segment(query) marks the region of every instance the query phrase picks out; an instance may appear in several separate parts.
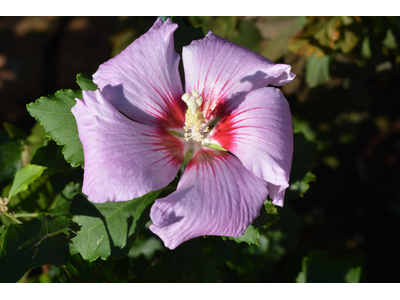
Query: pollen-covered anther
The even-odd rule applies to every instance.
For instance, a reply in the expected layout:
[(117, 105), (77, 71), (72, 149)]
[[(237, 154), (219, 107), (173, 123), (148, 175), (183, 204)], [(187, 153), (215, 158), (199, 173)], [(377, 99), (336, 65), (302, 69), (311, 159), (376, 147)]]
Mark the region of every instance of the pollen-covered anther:
[(193, 89), (191, 93), (188, 92), (182, 95), (182, 99), (187, 105), (187, 111), (185, 117), (185, 126), (182, 128), (189, 133), (185, 133), (185, 140), (193, 139), (198, 141), (204, 144), (203, 137), (205, 136), (200, 133), (203, 132), (208, 132), (208, 126), (204, 130), (203, 128), (206, 123), (201, 109), (201, 105), (203, 104), (203, 98), (197, 90)]

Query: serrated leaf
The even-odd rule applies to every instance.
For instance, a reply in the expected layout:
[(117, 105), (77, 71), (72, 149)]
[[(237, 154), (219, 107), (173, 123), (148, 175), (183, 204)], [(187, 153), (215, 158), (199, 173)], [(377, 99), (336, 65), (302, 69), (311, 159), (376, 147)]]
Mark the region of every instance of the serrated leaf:
[(246, 230), (242, 236), (236, 237), (227, 237), (223, 236), (222, 238), (225, 240), (227, 239), (236, 241), (238, 243), (245, 242), (249, 244), (249, 245), (254, 244), (258, 245), (258, 240), (260, 236), (260, 234), (258, 230), (253, 227), (255, 226), (251, 225), (246, 229)]
[(9, 225), (1, 236), (0, 267), (0, 282), (16, 282), (28, 271), (36, 267), (48, 264), (59, 265), (66, 264), (70, 256), (69, 251), (69, 244), (71, 239), (79, 229), (78, 225), (69, 219), (62, 217), (53, 218), (49, 216), (41, 215), (36, 218), (26, 223), (17, 225), (15, 224)]
[(98, 87), (93, 81), (92, 75), (79, 73), (76, 77), (77, 81), (76, 81), (82, 90), (89, 90), (94, 91), (98, 89)]
[(22, 155), (21, 157), (22, 150), (22, 146), (16, 140), (11, 140), (6, 132), (0, 130), (0, 181), (11, 181), (14, 177), (17, 171), (21, 168), (22, 162)]
[(121, 257), (127, 254), (132, 244), (136, 239), (138, 233), (144, 226), (149, 219), (150, 204), (152, 204), (162, 190), (158, 190), (147, 194), (139, 198), (124, 202), (108, 202), (100, 204), (88, 202), (85, 197), (81, 196), (75, 198), (70, 208), (70, 213), (74, 215), (73, 220), (83, 227), (78, 235), (74, 238), (71, 247), (71, 254), (80, 253), (85, 260), (93, 261), (99, 257), (105, 260), (110, 258)]
[(30, 184), (36, 179), (41, 176), (41, 175), (46, 168), (46, 167), (42, 166), (28, 164), (22, 168), (17, 172), (13, 183), (9, 192), (8, 199), (27, 189)]
[(27, 109), (34, 118), (44, 126), (47, 135), (53, 139), (58, 144), (64, 146), (62, 151), (66, 160), (74, 167), (81, 165), (83, 166), (84, 161), (83, 148), (78, 133), (76, 120), (70, 109), (76, 104), (75, 98), (82, 98), (82, 93), (69, 90), (60, 90), (53, 95), (39, 98), (36, 102), (28, 104)]
[(159, 262), (153, 266), (148, 267), (143, 279), (144, 282), (169, 283), (204, 282), (217, 282), (220, 278), (218, 273), (211, 263), (210, 259), (204, 255), (197, 240), (190, 240), (182, 244), (172, 251), (167, 249), (164, 252)]
[(271, 201), (267, 200), (264, 204), (260, 211), (260, 215), (253, 221), (252, 225), (253, 225), (255, 229), (261, 228), (265, 229), (268, 228), (279, 220), (279, 214), (277, 208)]

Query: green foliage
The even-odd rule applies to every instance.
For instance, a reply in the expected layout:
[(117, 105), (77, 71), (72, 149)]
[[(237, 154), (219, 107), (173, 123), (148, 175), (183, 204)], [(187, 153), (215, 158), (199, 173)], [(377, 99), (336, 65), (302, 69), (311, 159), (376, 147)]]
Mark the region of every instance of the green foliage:
[(296, 33), (301, 30), (306, 23), (308, 18), (301, 16), (298, 17), (292, 17), (285, 22), (284, 26), (276, 26), (283, 21), (281, 18), (278, 18), (270, 20), (266, 20), (261, 24), (264, 26), (270, 26), (276, 28), (280, 32), (276, 36), (269, 40), (265, 47), (261, 50), (261, 54), (266, 57), (273, 61), (276, 61), (281, 58), (284, 54), (288, 54), (289, 52), (287, 45), (291, 37)]
[(83, 91), (84, 90), (89, 90), (94, 91), (98, 89), (98, 86), (93, 82), (92, 75), (79, 73), (81, 74), (76, 75), (77, 83)]
[(70, 171), (70, 166), (65, 160), (62, 153), (62, 147), (58, 146), (55, 142), (50, 140), (45, 142), (43, 146), (36, 149), (30, 161), (31, 165), (32, 164), (40, 165), (46, 167), (46, 170), (44, 171), (44, 175), (50, 175), (58, 172), (67, 173)]
[(61, 265), (66, 264), (69, 258), (69, 245), (71, 239), (79, 229), (78, 225), (70, 220), (63, 217), (54, 218), (49, 216), (41, 215), (31, 221), (18, 225), (13, 224), (2, 230), (0, 237), (1, 241), (0, 260), (0, 282), (16, 282), (29, 270), (35, 267), (47, 264)]
[(355, 257), (351, 259), (343, 260), (339, 258), (334, 258), (325, 252), (318, 251), (316, 252), (310, 252), (307, 256), (303, 258), (302, 265), (302, 270), (296, 279), (296, 282), (301, 283), (347, 283), (358, 283), (361, 279), (361, 272), (362, 270), (360, 257)]
[(177, 23), (178, 27), (174, 33), (174, 43), (175, 49), (178, 54), (182, 54), (182, 49), (183, 47), (188, 45), (194, 40), (200, 39), (204, 37), (204, 34), (202, 28), (199, 28), (189, 27), (183, 22), (182, 17), (177, 17), (175, 16), (171, 18), (172, 22)]
[(165, 250), (159, 262), (153, 266), (149, 267), (143, 279), (144, 282), (171, 283), (172, 282), (178, 283), (189, 282), (216, 282), (219, 280), (220, 276), (217, 271), (213, 266), (209, 258), (205, 256), (200, 247), (197, 240), (190, 240), (177, 247), (174, 251)]
[(362, 30), (361, 21), (360, 17), (344, 17), (337, 16), (333, 17), (310, 17), (307, 23), (302, 30), (290, 39), (288, 45), (289, 50), (300, 55), (321, 57), (331, 53), (334, 51), (339, 50), (344, 53), (348, 53), (356, 46), (359, 41)]
[(85, 260), (93, 261), (99, 257), (105, 260), (117, 257), (121, 257), (127, 254), (132, 244), (136, 239), (138, 232), (142, 229), (149, 219), (150, 204), (152, 204), (161, 191), (155, 191), (147, 194), (139, 198), (124, 202), (108, 202), (100, 204), (92, 203), (82, 196), (76, 197), (70, 208), (70, 212), (74, 215), (73, 220), (83, 227), (73, 241), (71, 248), (71, 254), (80, 253)]
[(30, 184), (36, 179), (41, 176), (42, 172), (46, 169), (46, 167), (35, 165), (28, 164), (22, 168), (16, 173), (14, 181), (9, 192), (8, 198), (9, 197), (10, 198), (27, 189)]
[[(182, 17), (171, 17), (171, 21), (178, 24), (178, 27), (174, 33), (174, 43), (175, 51), (180, 55), (182, 55), (182, 51), (183, 47), (188, 45), (194, 40), (200, 39), (204, 37), (202, 28), (189, 27), (183, 22)], [(179, 71), (183, 88), (185, 85), (185, 79), (183, 67), (183, 63), (182, 58), (179, 63)]]
[(22, 159), (21, 155), (22, 149), (21, 144), (17, 141), (11, 140), (6, 132), (0, 130), (0, 182), (4, 182), (11, 181), (22, 164)]
[(330, 78), (329, 71), (330, 57), (326, 55), (321, 57), (316, 57), (312, 56), (307, 58), (306, 63), (306, 83), (310, 88), (314, 88), (319, 85), (328, 82)]
[(83, 166), (84, 160), (82, 145), (78, 134), (76, 121), (71, 111), (76, 102), (75, 98), (82, 98), (81, 92), (77, 92), (70, 90), (60, 90), (53, 95), (39, 98), (35, 103), (31, 103), (26, 107), (31, 115), (44, 126), (47, 135), (53, 139), (58, 145), (63, 145), (63, 153), (66, 160), (74, 167), (81, 165)]
[(310, 169), (312, 168), (314, 161), (314, 156), (316, 151), (316, 147), (315, 143), (308, 141), (302, 133), (294, 133), (294, 149), (292, 167), (289, 181), (290, 185), (286, 193), (286, 199), (296, 198), (303, 197), (304, 193), (309, 189), (309, 181), (315, 181), (316, 179), (315, 175), (311, 173)]
[(238, 243), (245, 242), (249, 244), (249, 245), (254, 244), (258, 245), (258, 240), (260, 236), (259, 231), (255, 229), (252, 225), (249, 225), (249, 226), (246, 230), (242, 236), (236, 237), (221, 237), (225, 240), (227, 239), (236, 241)]

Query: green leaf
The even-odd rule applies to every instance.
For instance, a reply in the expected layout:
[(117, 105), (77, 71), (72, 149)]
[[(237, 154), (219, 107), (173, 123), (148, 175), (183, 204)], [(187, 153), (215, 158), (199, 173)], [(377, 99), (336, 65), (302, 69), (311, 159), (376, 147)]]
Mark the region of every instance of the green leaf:
[(260, 236), (260, 234), (258, 230), (253, 227), (255, 226), (251, 225), (246, 229), (246, 230), (242, 236), (236, 237), (227, 237), (223, 236), (222, 238), (225, 240), (227, 239), (236, 241), (238, 243), (245, 242), (249, 244), (249, 245), (254, 244), (258, 245), (258, 240)]
[(70, 212), (74, 215), (73, 220), (83, 227), (73, 241), (71, 248), (71, 254), (80, 253), (85, 260), (93, 261), (99, 257), (105, 260), (110, 258), (121, 257), (127, 254), (132, 244), (136, 239), (138, 232), (142, 229), (149, 219), (150, 204), (153, 203), (161, 191), (151, 192), (139, 198), (124, 202), (108, 202), (100, 204), (92, 203), (87, 200), (82, 196), (75, 198), (70, 208)]
[(3, 122), (3, 126), (6, 131), (7, 131), (9, 135), (12, 139), (16, 139), (25, 140), (27, 137), (27, 135), (19, 128), (9, 123), (5, 122)]
[(361, 258), (360, 256), (349, 259), (343, 260), (339, 258), (334, 258), (325, 252), (319, 251), (313, 252), (313, 251), (303, 258), (302, 269), (296, 279), (296, 282), (301, 283), (342, 283), (349, 282), (358, 283), (361, 279)]
[[(200, 39), (204, 37), (203, 29), (200, 27), (196, 28), (192, 27), (189, 27), (183, 22), (182, 17), (171, 17), (171, 21), (178, 24), (178, 27), (174, 33), (174, 43), (175, 51), (180, 55), (182, 55), (182, 51), (183, 47), (188, 45), (194, 40)], [(183, 68), (183, 62), (184, 61), (180, 60), (179, 65), (179, 71), (181, 79), (182, 85), (185, 86), (185, 78)]]
[(71, 170), (70, 166), (65, 160), (62, 153), (62, 147), (57, 145), (55, 142), (50, 140), (51, 141), (46, 141), (42, 147), (36, 149), (29, 163), (47, 167), (43, 175), (50, 175), (58, 172), (67, 173)]
[(253, 222), (253, 224), (252, 224), (256, 229), (261, 228), (265, 229), (268, 228), (279, 220), (279, 214), (277, 208), (271, 201), (267, 200), (261, 209), (260, 214)]
[(286, 192), (285, 199), (293, 199), (302, 197), (309, 187), (309, 181), (315, 181), (316, 179), (315, 175), (311, 173), (310, 169), (311, 169), (314, 163), (314, 158), (316, 150), (316, 143), (308, 141), (302, 133), (295, 133), (294, 136), (294, 146), (292, 167), (289, 181), (290, 185)]
[(41, 215), (36, 218), (23, 224), (17, 225), (13, 224), (8, 226), (3, 234), (1, 234), (0, 267), (0, 282), (16, 282), (28, 271), (33, 268), (48, 264), (58, 265), (62, 265), (67, 263), (70, 256), (68, 251), (69, 245), (71, 239), (79, 229), (79, 226), (69, 219), (62, 217), (53, 218), (49, 216)]
[(325, 55), (321, 57), (314, 57), (316, 56), (307, 57), (306, 64), (306, 82), (309, 88), (314, 88), (329, 81), (330, 79), (329, 70), (330, 60), (330, 56)]
[(46, 167), (35, 165), (27, 164), (27, 165), (19, 170), (18, 171), (16, 175), (13, 183), (9, 192), (8, 199), (27, 189), (30, 184), (36, 179), (41, 176), (41, 175), (46, 168)]
[(277, 61), (279, 59), (285, 54), (289, 52), (287, 45), (291, 37), (301, 29), (302, 29), (306, 22), (307, 22), (307, 18), (303, 16), (297, 17), (291, 17), (287, 19), (284, 26), (275, 26), (275, 22), (278, 25), (284, 21), (288, 17), (282, 17), (275, 19), (266, 19), (264, 24), (263, 22), (264, 27), (269, 26), (274, 29), (276, 28), (280, 29), (279, 33), (275, 37), (268, 41), (267, 45), (261, 52), (262, 55), (273, 61)]
[(178, 54), (182, 53), (182, 50), (183, 46), (187, 46), (188, 45), (194, 40), (205, 38), (204, 37), (203, 29), (200, 27), (194, 28), (196, 27), (189, 27), (183, 22), (182, 17), (179, 17), (175, 16), (171, 18), (172, 22), (177, 23), (178, 27), (174, 34), (174, 41), (175, 49)]
[(79, 73), (76, 77), (77, 79), (77, 83), (83, 91), (84, 90), (89, 90), (94, 91), (98, 89), (98, 86), (93, 82), (92, 75)]
[(0, 131), (0, 181), (11, 181), (14, 177), (16, 173), (21, 167), (22, 163), (22, 159), (21, 155), (22, 151), (22, 147), (19, 142), (10, 139), (7, 133), (3, 131)]
[(31, 103), (26, 106), (30, 114), (39, 122), (44, 126), (47, 135), (53, 139), (59, 145), (64, 145), (62, 153), (63, 152), (65, 159), (74, 167), (81, 165), (83, 166), (84, 160), (83, 150), (81, 142), (79, 138), (76, 121), (73, 114), (71, 113), (71, 109), (76, 103), (75, 98), (82, 98), (81, 92), (77, 92), (70, 90), (61, 90), (52, 95), (39, 98), (35, 103)]
[(48, 214), (52, 216), (58, 216), (63, 215), (72, 217), (69, 211), (70, 206), (74, 197), (79, 194), (78, 190), (81, 186), (81, 184), (79, 183), (69, 182), (65, 187), (55, 198), (48, 210), (49, 212)]
[(182, 244), (172, 251), (167, 249), (163, 253), (159, 262), (153, 266), (149, 267), (144, 276), (143, 282), (171, 283), (172, 282), (176, 283), (195, 282), (216, 282), (221, 278), (217, 271), (212, 265), (210, 259), (204, 255), (197, 240), (190, 240)]

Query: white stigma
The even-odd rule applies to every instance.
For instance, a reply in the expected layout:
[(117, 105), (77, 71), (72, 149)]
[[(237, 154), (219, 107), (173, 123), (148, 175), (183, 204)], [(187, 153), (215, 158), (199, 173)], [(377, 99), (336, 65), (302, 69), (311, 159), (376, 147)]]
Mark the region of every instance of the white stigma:
[[(187, 104), (188, 108), (185, 117), (185, 126), (182, 128), (188, 133), (185, 133), (185, 140), (193, 139), (198, 141), (203, 144), (205, 143), (203, 139), (205, 137), (200, 133), (209, 131), (208, 127), (203, 128), (206, 123), (205, 119), (201, 110), (201, 106), (203, 103), (203, 98), (198, 96), (200, 95), (197, 90), (193, 89), (191, 94), (188, 92), (182, 96), (182, 100)], [(190, 130), (192, 132), (187, 132)]]

